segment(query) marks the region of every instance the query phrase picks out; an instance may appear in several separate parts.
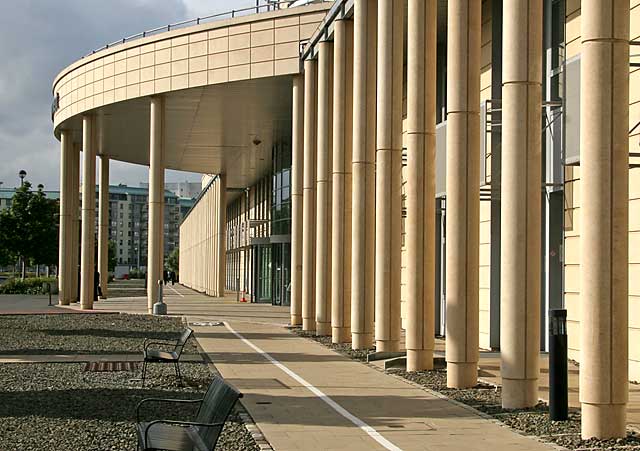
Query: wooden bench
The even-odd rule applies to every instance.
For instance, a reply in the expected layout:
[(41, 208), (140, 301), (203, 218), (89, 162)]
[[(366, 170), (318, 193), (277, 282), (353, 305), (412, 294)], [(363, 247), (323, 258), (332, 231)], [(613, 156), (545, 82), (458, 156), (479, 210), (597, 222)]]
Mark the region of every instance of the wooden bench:
[[(243, 396), (240, 392), (221, 378), (216, 376), (209, 386), (204, 398), (195, 400), (150, 398), (142, 400), (136, 407), (138, 450), (203, 451), (210, 451), (214, 449), (226, 421), (237, 400)], [(200, 403), (199, 409), (194, 421), (163, 420), (141, 421), (140, 412), (140, 407), (149, 402), (166, 403)]]

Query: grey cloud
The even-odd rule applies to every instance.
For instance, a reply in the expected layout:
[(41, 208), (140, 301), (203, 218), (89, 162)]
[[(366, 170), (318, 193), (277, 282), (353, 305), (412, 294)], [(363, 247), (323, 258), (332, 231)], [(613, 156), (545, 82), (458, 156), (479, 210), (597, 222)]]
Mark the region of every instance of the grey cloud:
[[(98, 47), (144, 30), (189, 18), (256, 4), (253, 0), (65, 0), (23, 0), (3, 3), (4, 11), (0, 18), (0, 60), (5, 62), (0, 70), (0, 166), (0, 180), (4, 187), (17, 185), (19, 169), (25, 169), (32, 184), (43, 183), (48, 189), (57, 189), (59, 185), (59, 144), (52, 134), (52, 124), (50, 119), (51, 87), (54, 77), (66, 66)], [(113, 162), (110, 182), (136, 184), (147, 179), (147, 168)], [(199, 175), (168, 171), (167, 180), (199, 180)]]

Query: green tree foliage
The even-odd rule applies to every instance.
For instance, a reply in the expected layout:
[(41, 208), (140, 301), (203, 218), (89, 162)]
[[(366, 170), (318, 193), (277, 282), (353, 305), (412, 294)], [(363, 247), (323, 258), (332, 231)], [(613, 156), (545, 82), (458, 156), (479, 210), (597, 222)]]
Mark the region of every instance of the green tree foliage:
[(179, 249), (175, 248), (169, 255), (167, 258), (166, 262), (166, 266), (169, 271), (172, 271), (178, 274), (179, 266)]
[(48, 199), (43, 191), (39, 190), (35, 192), (31, 190), (30, 182), (25, 182), (23, 186), (17, 189), (12, 199), (11, 207), (0, 213), (0, 260), (4, 254), (10, 261), (18, 257), (22, 257), (32, 264), (49, 265), (56, 264), (58, 259), (58, 230), (59, 226), (58, 205), (56, 200)]
[(115, 271), (115, 268), (117, 264), (116, 247), (116, 243), (113, 241), (109, 241), (108, 244), (108, 271), (111, 272)]

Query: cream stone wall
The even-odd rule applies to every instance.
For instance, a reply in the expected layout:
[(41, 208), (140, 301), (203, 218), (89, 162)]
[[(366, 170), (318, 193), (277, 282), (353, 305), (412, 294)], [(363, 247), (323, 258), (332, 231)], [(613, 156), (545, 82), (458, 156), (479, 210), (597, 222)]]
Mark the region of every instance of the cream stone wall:
[(55, 80), (53, 86), (53, 95), (59, 94), (59, 108), (53, 119), (56, 128), (67, 118), (101, 106), (134, 98), (199, 86), (265, 77), (299, 73), (299, 50), (300, 42), (309, 38), (318, 27), (331, 3), (323, 3), (218, 21), (158, 34), (109, 48), (79, 60), (62, 71)]
[[(480, 234), (479, 241), (480, 245), (479, 260), (479, 343), (481, 348), (490, 349), (490, 288), (491, 256), (491, 202), (480, 200)], [(484, 0), (482, 5), (481, 52), (481, 67), (480, 94), (481, 102), (491, 99), (491, 53), (492, 33), (491, 0)], [(488, 174), (490, 174), (491, 160), (487, 158), (486, 165)], [(487, 134), (487, 152), (490, 152), (490, 134)], [(481, 139), (485, 139), (485, 132), (481, 129)]]
[[(580, 166), (565, 167), (565, 179), (564, 258), (565, 280), (564, 294), (567, 311), (569, 354), (570, 358), (580, 361), (580, 234), (581, 227), (580, 210), (581, 203), (580, 194)], [(629, 361), (629, 380), (640, 380), (640, 346), (636, 346), (640, 339), (640, 169), (631, 168), (629, 174)], [(580, 54), (580, 0), (567, 0), (566, 21), (567, 60)], [(630, 102), (629, 129), (633, 128), (640, 120), (640, 70), (630, 67)], [(640, 0), (630, 0), (630, 32), (631, 40), (640, 40)], [(629, 138), (629, 152), (636, 152), (640, 143), (640, 127)], [(631, 157), (630, 163), (640, 163), (637, 158)], [(631, 55), (636, 52), (637, 47), (631, 47)], [(632, 61), (640, 62), (638, 58), (631, 56)]]
[(217, 227), (219, 215), (226, 211), (226, 205), (222, 205), (221, 199), (225, 198), (224, 192), (225, 186), (217, 176), (212, 183), (205, 189), (197, 202), (180, 226), (180, 240), (179, 267), (180, 281), (183, 285), (212, 296), (217, 296), (224, 292), (224, 287), (220, 285), (219, 277), (220, 269), (220, 261), (217, 251), (220, 245), (224, 246), (224, 234), (220, 234)]

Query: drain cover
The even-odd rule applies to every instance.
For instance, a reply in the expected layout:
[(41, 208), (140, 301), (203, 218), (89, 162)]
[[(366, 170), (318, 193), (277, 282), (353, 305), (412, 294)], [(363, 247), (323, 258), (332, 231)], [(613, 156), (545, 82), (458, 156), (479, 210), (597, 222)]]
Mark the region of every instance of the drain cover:
[(216, 321), (212, 322), (191, 322), (190, 324), (194, 326), (207, 326), (212, 327), (217, 326), (221, 326), (224, 324), (221, 322)]
[(85, 367), (83, 371), (90, 372), (111, 372), (126, 371), (131, 372), (138, 371), (140, 365), (136, 362), (117, 362), (88, 362)]

